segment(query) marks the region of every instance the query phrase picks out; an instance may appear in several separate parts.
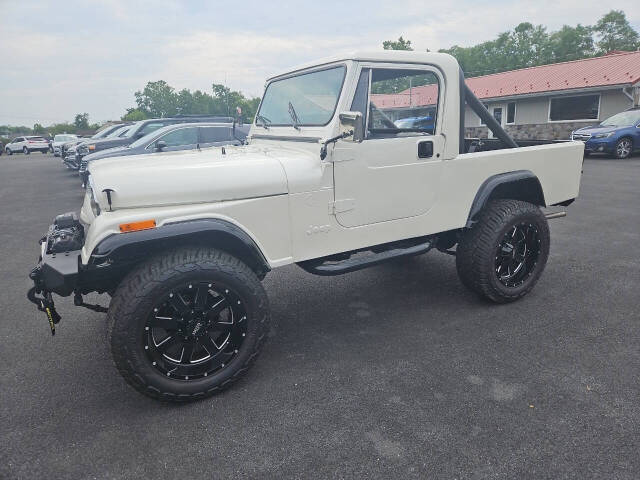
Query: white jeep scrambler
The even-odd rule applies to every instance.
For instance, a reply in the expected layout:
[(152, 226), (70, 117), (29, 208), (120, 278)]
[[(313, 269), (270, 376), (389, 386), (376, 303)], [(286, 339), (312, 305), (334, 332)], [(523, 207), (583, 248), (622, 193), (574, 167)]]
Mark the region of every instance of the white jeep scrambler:
[[(226, 388), (244, 374), (257, 356), (269, 328), (269, 301), (260, 281), (271, 269), (295, 263), (315, 275), (343, 274), (393, 259), (425, 253), (433, 248), (454, 255), (461, 282), (478, 294), (499, 304), (520, 299), (532, 289), (544, 269), (549, 253), (549, 228), (541, 207), (570, 204), (578, 195), (584, 147), (580, 141), (526, 146), (515, 144), (467, 87), (456, 59), (445, 54), (387, 51), (341, 56), (306, 65), (269, 79), (246, 146), (141, 156), (133, 162), (124, 157), (103, 160), (90, 166), (90, 183), (79, 217), (73, 213), (58, 216), (41, 243), (41, 259), (30, 275), (35, 284), (28, 296), (48, 317), (52, 331), (59, 320), (51, 294), (74, 295), (75, 304), (106, 312), (102, 306), (84, 304), (83, 294), (106, 291), (112, 297), (107, 314), (112, 355), (119, 372), (136, 390), (158, 399), (182, 402), (205, 397)], [(465, 103), (482, 118), (497, 138), (485, 141), (464, 139)]]

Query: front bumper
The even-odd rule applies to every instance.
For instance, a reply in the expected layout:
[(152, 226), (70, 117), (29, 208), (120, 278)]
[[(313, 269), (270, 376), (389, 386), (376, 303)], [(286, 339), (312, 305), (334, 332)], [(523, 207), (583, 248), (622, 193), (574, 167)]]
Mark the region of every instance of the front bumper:
[(615, 151), (616, 141), (609, 138), (605, 138), (597, 139), (592, 137), (592, 138), (585, 142), (585, 152), (592, 153), (611, 153)]
[(31, 272), (29, 276), (33, 281), (37, 290), (47, 292), (55, 293), (61, 296), (68, 296), (72, 294), (76, 288), (78, 277), (80, 256), (81, 250), (76, 250), (63, 253), (56, 253), (50, 254), (46, 253), (46, 239), (42, 246), (42, 251), (37, 265)]

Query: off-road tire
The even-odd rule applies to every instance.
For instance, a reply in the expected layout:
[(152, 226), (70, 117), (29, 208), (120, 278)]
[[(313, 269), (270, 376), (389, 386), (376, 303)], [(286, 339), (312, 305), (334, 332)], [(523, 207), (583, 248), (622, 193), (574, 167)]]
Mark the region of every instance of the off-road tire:
[[(115, 291), (108, 310), (108, 337), (115, 366), (127, 382), (141, 393), (158, 400), (172, 402), (187, 402), (208, 397), (227, 388), (244, 375), (255, 360), (267, 336), (270, 318), (268, 299), (263, 287), (254, 272), (242, 261), (222, 251), (208, 248), (192, 247), (169, 251), (149, 260), (137, 268), (124, 279)], [(247, 314), (246, 336), (231, 361), (220, 370), (205, 377), (186, 381), (167, 377), (155, 368), (143, 349), (145, 324), (156, 301), (179, 285), (204, 280), (219, 283), (233, 289), (242, 298)]]
[[(543, 271), (548, 258), (550, 241), (548, 223), (543, 213), (537, 206), (527, 202), (516, 200), (496, 200), (490, 202), (480, 213), (475, 225), (464, 233), (457, 247), (456, 260), (457, 271), (460, 279), (466, 287), (483, 297), (497, 303), (508, 303), (522, 298), (534, 287)], [(539, 247), (535, 263), (519, 286), (506, 286), (500, 280), (496, 271), (497, 252), (505, 235), (515, 226), (523, 224), (534, 226), (537, 230), (538, 243)]]
[(29, 155), (30, 154), (30, 150), (25, 146), (22, 150), (25, 155)]
[(614, 156), (618, 159), (626, 159), (632, 156), (633, 150), (633, 140), (628, 137), (623, 137), (616, 143)]

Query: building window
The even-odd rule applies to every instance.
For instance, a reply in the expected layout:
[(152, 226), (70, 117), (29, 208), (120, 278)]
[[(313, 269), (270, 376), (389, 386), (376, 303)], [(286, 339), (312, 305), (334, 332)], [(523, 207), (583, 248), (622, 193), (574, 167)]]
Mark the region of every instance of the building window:
[(560, 97), (550, 99), (549, 114), (549, 121), (564, 121), (587, 120), (594, 120), (599, 118), (599, 113), (600, 95), (587, 95)]
[[(489, 110), (489, 107), (487, 103), (482, 103), (484, 107), (488, 110)], [(486, 125), (484, 121), (480, 118), (480, 125), (482, 126)]]
[(509, 102), (507, 105), (507, 124), (514, 124), (515, 122), (516, 108), (516, 102)]

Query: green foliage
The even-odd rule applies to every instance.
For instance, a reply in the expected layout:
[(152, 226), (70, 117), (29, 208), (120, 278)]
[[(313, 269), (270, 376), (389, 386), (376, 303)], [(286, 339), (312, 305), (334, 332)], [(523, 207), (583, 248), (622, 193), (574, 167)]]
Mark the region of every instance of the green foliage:
[(121, 117), (121, 120), (126, 121), (137, 121), (144, 120), (148, 118), (145, 112), (135, 108), (129, 108), (124, 116)]
[(593, 28), (599, 38), (597, 44), (599, 53), (603, 54), (615, 50), (637, 50), (640, 46), (640, 36), (629, 23), (623, 10), (612, 10), (599, 20)]
[(149, 118), (160, 117), (166, 117), (174, 115), (177, 113), (176, 97), (174, 88), (170, 86), (163, 80), (152, 82), (148, 82), (142, 91), (136, 91), (134, 95), (138, 109), (146, 114)]
[(488, 41), (469, 47), (454, 46), (439, 51), (455, 56), (467, 76), (476, 76), (528, 67), (587, 58), (595, 55), (594, 48), (597, 44), (598, 49), (597, 54), (602, 55), (613, 50), (636, 50), (640, 45), (640, 37), (627, 21), (624, 12), (612, 10), (601, 18), (594, 26), (584, 26), (579, 24), (574, 27), (564, 25), (560, 30), (548, 33), (543, 25), (535, 26), (528, 22), (521, 23), (512, 31), (500, 33), (496, 39)]
[(75, 128), (78, 130), (87, 130), (90, 128), (89, 125), (89, 114), (85, 112), (85, 113), (80, 114), (80, 113), (75, 115), (74, 124)]
[(178, 92), (164, 81), (160, 80), (155, 82), (148, 82), (143, 90), (135, 92), (137, 108), (129, 108), (126, 115), (121, 118), (125, 120), (137, 120), (148, 118), (173, 116), (177, 114), (186, 115), (201, 114), (227, 116), (235, 116), (237, 107), (241, 107), (243, 119), (252, 120), (255, 115), (260, 99), (256, 98), (246, 98), (241, 92), (233, 91), (227, 86), (219, 84), (212, 84), (212, 94), (198, 90), (192, 92), (188, 89), (183, 89)]
[(35, 134), (45, 134), (46, 132), (45, 128), (40, 124), (39, 123), (35, 123), (33, 127), (32, 132)]
[(397, 41), (387, 40), (383, 41), (383, 48), (386, 50), (399, 50), (412, 51), (413, 49), (411, 45), (411, 40), (404, 40), (402, 36), (400, 36)]

